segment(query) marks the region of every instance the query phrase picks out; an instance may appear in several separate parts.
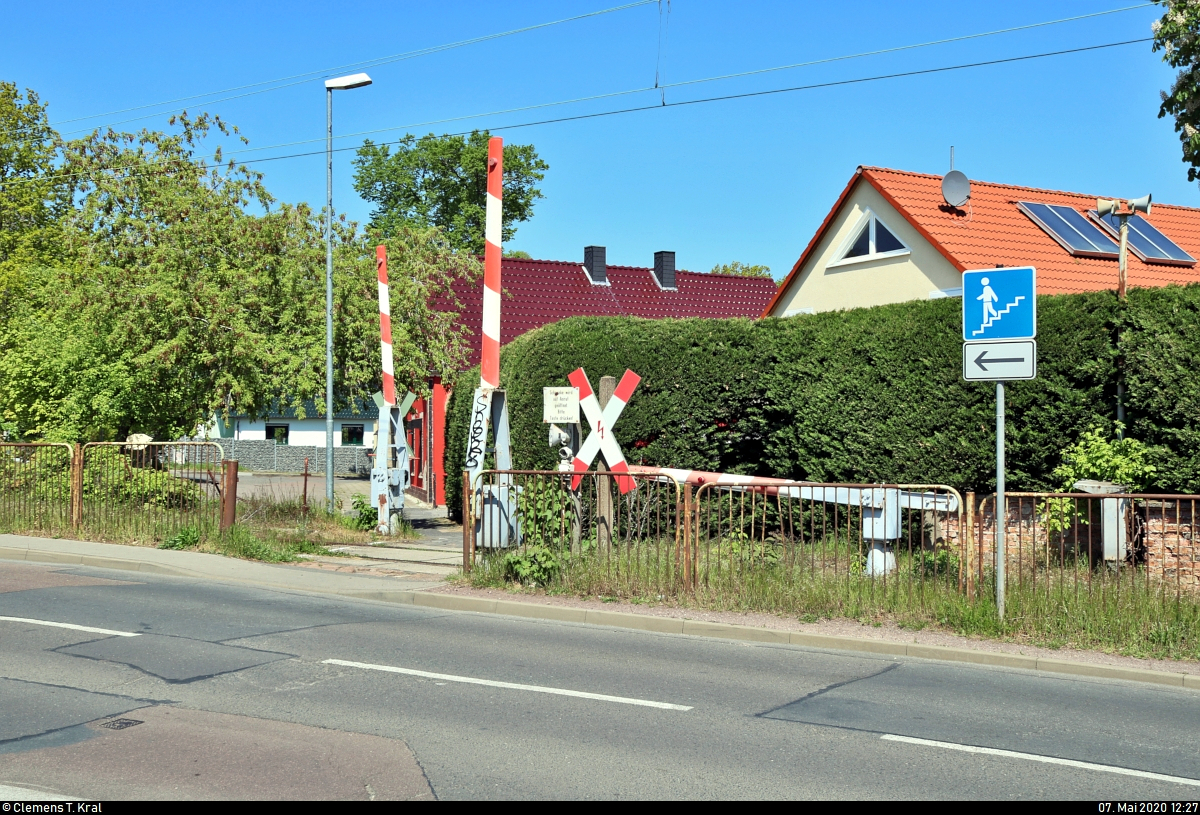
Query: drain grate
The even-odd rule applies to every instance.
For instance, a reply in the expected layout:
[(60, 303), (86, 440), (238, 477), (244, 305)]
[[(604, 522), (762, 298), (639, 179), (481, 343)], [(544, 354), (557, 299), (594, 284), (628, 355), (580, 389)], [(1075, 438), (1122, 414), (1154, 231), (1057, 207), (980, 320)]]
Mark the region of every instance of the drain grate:
[(142, 720), (136, 720), (128, 718), (117, 718), (109, 720), (100, 723), (99, 726), (107, 729), (116, 730), (121, 730), (144, 723)]

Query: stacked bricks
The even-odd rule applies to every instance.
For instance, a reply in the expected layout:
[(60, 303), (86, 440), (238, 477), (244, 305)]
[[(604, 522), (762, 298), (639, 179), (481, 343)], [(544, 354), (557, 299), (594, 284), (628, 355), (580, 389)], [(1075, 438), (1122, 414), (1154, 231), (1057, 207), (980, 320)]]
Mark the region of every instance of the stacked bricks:
[[(1015, 495), (1009, 499), (1005, 527), (1005, 552), (1010, 580), (1033, 576), (1049, 569), (1069, 568), (1073, 556), (1086, 563), (1089, 559), (1098, 566), (1103, 557), (1102, 525), (1100, 498), (1081, 499), (1076, 504), (1081, 521), (1071, 523), (1062, 534), (1049, 534), (1045, 524), (1044, 499)], [(1129, 548), (1140, 572), (1152, 580), (1162, 581), (1168, 591), (1174, 586), (1191, 593), (1200, 593), (1200, 545), (1195, 541), (1200, 533), (1200, 516), (1196, 512), (1196, 499), (1182, 497), (1178, 499), (1135, 499), (1128, 520), (1132, 527)], [(947, 545), (964, 555), (964, 563), (978, 578), (980, 563), (986, 570), (994, 561), (995, 527), (994, 501), (988, 496), (977, 499), (973, 514), (973, 533), (965, 541), (960, 528), (966, 524), (965, 509), (961, 520), (952, 514), (946, 521), (943, 535)]]

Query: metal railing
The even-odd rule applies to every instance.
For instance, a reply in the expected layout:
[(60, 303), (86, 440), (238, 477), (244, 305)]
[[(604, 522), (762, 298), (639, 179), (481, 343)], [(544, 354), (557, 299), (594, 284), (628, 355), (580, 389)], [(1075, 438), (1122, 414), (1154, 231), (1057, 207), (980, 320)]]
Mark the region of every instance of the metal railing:
[(201, 534), (217, 531), (221, 520), (221, 462), (224, 456), (221, 446), (211, 442), (150, 442), (146, 443), (99, 442), (83, 445), (76, 477), (78, 481), (78, 526), (86, 536), (96, 539), (160, 541), (187, 528), (195, 528)]
[(70, 444), (26, 444), (0, 443), (0, 532), (20, 532), (61, 533), (70, 528), (72, 521), (72, 480), (74, 452)]
[[(686, 564), (687, 511), (684, 504), (686, 493), (674, 480), (633, 475), (616, 475), (595, 471), (579, 474), (550, 471), (483, 471), (473, 482), (464, 473), (464, 572), (475, 568), (481, 554), (490, 559), (489, 567), (500, 568), (509, 577), (527, 583), (555, 574), (566, 585), (586, 579), (589, 585), (603, 585), (628, 592), (669, 593), (683, 586)], [(576, 488), (572, 488), (573, 478), (580, 479)]]
[[(1005, 590), (1014, 598), (1078, 601), (1083, 596), (1106, 603), (1119, 604), (1147, 599), (1193, 603), (1200, 598), (1200, 546), (1195, 541), (1200, 528), (1200, 496), (1159, 494), (1023, 493), (1006, 493), (1003, 517)], [(996, 521), (995, 496), (984, 497), (976, 513), (972, 558), (972, 582), (984, 587), (995, 580), (999, 531)]]
[(767, 487), (724, 482), (692, 487), (664, 474), (565, 473), (553, 471), (485, 471), (472, 482), (464, 473), (464, 572), (476, 567), (481, 553), (488, 566), (509, 579), (529, 583), (554, 577), (565, 589), (575, 584), (632, 594), (670, 595), (709, 591), (738, 592), (754, 580), (796, 582), (819, 579), (829, 586), (877, 603), (901, 591), (920, 602), (930, 589), (960, 592), (964, 584), (961, 496), (945, 486), (822, 484), (782, 481)]
[(783, 587), (816, 588), (877, 608), (898, 600), (923, 606), (930, 591), (959, 593), (963, 585), (961, 498), (950, 486), (930, 485), (818, 484), (780, 481), (769, 486), (745, 485), (723, 481), (701, 484), (694, 498), (694, 564), (693, 585), (699, 590), (769, 592)]

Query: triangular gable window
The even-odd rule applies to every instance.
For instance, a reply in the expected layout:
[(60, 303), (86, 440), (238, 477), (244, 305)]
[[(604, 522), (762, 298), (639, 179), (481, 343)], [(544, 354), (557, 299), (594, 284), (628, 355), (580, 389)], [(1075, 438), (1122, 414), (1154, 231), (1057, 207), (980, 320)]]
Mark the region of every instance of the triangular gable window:
[(871, 254), (870, 239), (870, 223), (865, 223), (857, 238), (849, 250), (844, 256), (848, 258), (855, 257), (864, 257)]
[(861, 217), (851, 237), (844, 242), (828, 266), (834, 266), (909, 254), (911, 250), (868, 208)]
[(898, 251), (906, 249), (902, 242), (897, 239), (887, 228), (883, 223), (876, 219), (875, 222), (875, 249), (876, 253), (884, 253)]

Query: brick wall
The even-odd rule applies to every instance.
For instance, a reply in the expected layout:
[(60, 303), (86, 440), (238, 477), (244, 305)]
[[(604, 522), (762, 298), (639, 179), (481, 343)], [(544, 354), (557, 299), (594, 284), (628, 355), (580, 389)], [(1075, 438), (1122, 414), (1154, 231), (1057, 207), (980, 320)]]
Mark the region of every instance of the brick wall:
[[(1187, 590), (1200, 592), (1200, 546), (1196, 543), (1200, 530), (1200, 518), (1195, 499), (1183, 498), (1176, 500), (1136, 499), (1128, 520), (1131, 557), (1144, 575)], [(1010, 576), (1059, 568), (1061, 560), (1071, 563), (1073, 556), (1099, 564), (1103, 556), (1102, 524), (1099, 499), (1082, 500), (1077, 504), (1080, 518), (1089, 522), (1074, 523), (1062, 534), (1048, 535), (1040, 500), (1029, 498), (1013, 498), (1009, 504), (1005, 527), (1005, 559)], [(994, 504), (981, 498), (976, 499), (973, 535), (967, 541), (961, 537), (958, 518), (952, 516), (946, 521), (945, 542), (965, 554), (969, 568), (978, 576), (980, 564), (989, 569), (994, 561), (995, 523)]]

